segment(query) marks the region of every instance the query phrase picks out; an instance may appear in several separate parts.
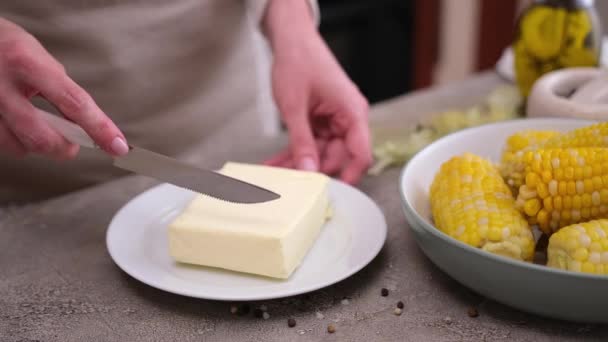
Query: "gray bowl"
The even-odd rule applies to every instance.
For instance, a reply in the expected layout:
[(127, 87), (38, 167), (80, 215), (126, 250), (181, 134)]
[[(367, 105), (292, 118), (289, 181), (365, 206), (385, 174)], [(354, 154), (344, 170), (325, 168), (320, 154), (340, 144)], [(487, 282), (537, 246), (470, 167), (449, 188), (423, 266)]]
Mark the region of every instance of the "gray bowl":
[(415, 155), (402, 170), (399, 186), (406, 218), (419, 246), (429, 259), (443, 271), (465, 286), (493, 300), (524, 311), (548, 317), (571, 321), (593, 323), (608, 323), (608, 277), (560, 270), (541, 265), (519, 261), (492, 254), (465, 244), (443, 233), (432, 224), (429, 200), (429, 187), (435, 174), (442, 163), (451, 157), (466, 152), (471, 152), (498, 162), (506, 138), (513, 133), (526, 129), (550, 129), (565, 131), (592, 123), (591, 121), (570, 119), (544, 119), (515, 120), (496, 124), (490, 124), (460, 131), (438, 140)]

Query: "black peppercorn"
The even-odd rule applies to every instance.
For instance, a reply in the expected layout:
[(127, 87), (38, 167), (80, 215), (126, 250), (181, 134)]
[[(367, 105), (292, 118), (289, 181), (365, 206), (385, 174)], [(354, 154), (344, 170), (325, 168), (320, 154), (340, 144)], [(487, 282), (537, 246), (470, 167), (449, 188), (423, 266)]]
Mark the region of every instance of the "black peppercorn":
[(249, 304), (243, 304), (239, 306), (238, 310), (238, 314), (242, 316), (245, 315), (249, 314), (251, 310)]
[(292, 318), (289, 318), (287, 324), (288, 322), (288, 325), (291, 329), (291, 327), (295, 327), (296, 325), (296, 320)]
[(258, 318), (262, 318), (263, 316), (264, 311), (260, 310), (262, 309), (257, 308), (253, 311), (254, 317)]

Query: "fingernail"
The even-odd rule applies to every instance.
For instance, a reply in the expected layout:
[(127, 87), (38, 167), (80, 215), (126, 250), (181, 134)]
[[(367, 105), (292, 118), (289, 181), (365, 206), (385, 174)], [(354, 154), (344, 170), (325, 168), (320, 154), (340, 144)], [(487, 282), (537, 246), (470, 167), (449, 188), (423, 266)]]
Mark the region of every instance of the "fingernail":
[(115, 137), (111, 144), (111, 149), (114, 154), (121, 156), (127, 154), (129, 150), (129, 148), (125, 141), (120, 137)]
[(301, 159), (298, 165), (298, 167), (300, 170), (307, 171), (317, 171), (317, 167), (315, 161), (310, 157), (306, 157), (302, 159)]

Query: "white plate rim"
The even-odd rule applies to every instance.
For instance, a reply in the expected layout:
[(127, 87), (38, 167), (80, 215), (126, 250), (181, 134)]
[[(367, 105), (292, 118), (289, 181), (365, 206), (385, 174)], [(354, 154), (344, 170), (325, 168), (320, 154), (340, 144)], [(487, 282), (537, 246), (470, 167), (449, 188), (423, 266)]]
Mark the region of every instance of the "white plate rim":
[(481, 257), (488, 258), (496, 262), (509, 264), (514, 267), (521, 267), (531, 271), (544, 272), (552, 274), (583, 279), (591, 279), (597, 281), (608, 281), (608, 277), (604, 276), (578, 272), (573, 272), (515, 260), (505, 257), (487, 252), (464, 243), (442, 232), (432, 224), (428, 223), (424, 217), (413, 207), (404, 191), (404, 185), (408, 174), (419, 159), (430, 153), (440, 145), (457, 138), (461, 135), (471, 134), (478, 130), (482, 130), (492, 128), (498, 128), (505, 125), (514, 124), (525, 122), (530, 123), (535, 122), (549, 124), (556, 121), (566, 122), (570, 122), (578, 124), (590, 124), (598, 121), (593, 120), (569, 118), (536, 118), (532, 119), (515, 119), (502, 122), (486, 124), (468, 128), (449, 134), (428, 145), (413, 156), (408, 163), (402, 169), (399, 179), (399, 192), (403, 206), (414, 217), (416, 222), (428, 233), (435, 237)]
[(108, 225), (106, 232), (106, 249), (112, 260), (121, 270), (134, 279), (144, 284), (169, 293), (194, 298), (221, 301), (247, 301), (266, 300), (290, 297), (312, 292), (338, 283), (352, 276), (360, 271), (372, 262), (378, 255), (385, 246), (388, 233), (388, 228), (385, 216), (376, 202), (359, 189), (336, 179), (331, 179), (330, 182), (335, 186), (339, 186), (344, 187), (353, 192), (369, 203), (370, 209), (376, 212), (380, 221), (374, 229), (379, 235), (378, 238), (379, 243), (370, 247), (370, 253), (358, 264), (339, 274), (329, 281), (320, 282), (315, 285), (284, 291), (270, 295), (256, 295), (252, 296), (244, 295), (238, 297), (213, 294), (203, 296), (188, 290), (171, 288), (166, 286), (160, 282), (148, 279), (140, 274), (137, 270), (132, 269), (128, 262), (121, 260), (113, 250), (111, 242), (111, 235), (116, 226), (116, 221), (120, 219), (128, 211), (130, 206), (162, 188), (172, 185), (165, 183), (159, 184), (140, 193), (132, 198), (127, 202), (117, 211)]

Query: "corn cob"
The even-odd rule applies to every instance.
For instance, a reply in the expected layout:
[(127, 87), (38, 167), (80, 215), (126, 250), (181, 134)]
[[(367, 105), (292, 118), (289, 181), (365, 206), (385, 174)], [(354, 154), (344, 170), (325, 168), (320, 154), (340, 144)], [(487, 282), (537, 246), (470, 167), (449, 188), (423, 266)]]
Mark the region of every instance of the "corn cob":
[(526, 130), (515, 133), (508, 137), (506, 141), (505, 152), (510, 152), (514, 153), (531, 147), (534, 148), (541, 145), (547, 141), (551, 138), (555, 137), (561, 134), (560, 132), (552, 130)]
[(430, 192), (431, 211), (436, 225), (440, 230), (458, 240), (475, 247), (497, 254), (521, 260), (531, 261), (534, 253), (535, 241), (529, 226), (522, 214), (516, 208), (514, 198), (495, 166), (489, 161), (481, 157), (468, 153), (454, 157), (442, 164), (431, 185)]
[(582, 127), (569, 132), (557, 135), (547, 140), (546, 142), (542, 143), (542, 148), (565, 148), (588, 147), (608, 147), (608, 121), (606, 122), (602, 122)]
[(516, 202), (517, 206), (529, 219), (529, 224), (537, 224), (542, 231), (549, 235), (561, 228), (573, 224), (595, 219), (608, 217), (608, 148), (570, 148), (568, 149), (556, 149), (538, 150), (534, 152), (526, 152), (523, 158), (525, 166), (525, 184), (520, 187)]
[(526, 130), (512, 135), (507, 138), (505, 147), (502, 154), (500, 167), (499, 168), (501, 174), (506, 181), (515, 195), (519, 188), (523, 183), (524, 175), (523, 177), (524, 165), (520, 162), (524, 151), (535, 149), (550, 138), (557, 136), (560, 132), (547, 130)]
[(546, 266), (567, 270), (596, 274), (603, 274), (608, 275), (608, 220), (602, 219), (568, 226), (563, 228), (549, 238), (549, 242), (547, 252), (548, 261)]
[[(525, 176), (523, 173), (525, 166), (522, 158), (525, 153), (539, 149), (560, 148), (595, 147), (608, 147), (608, 122), (602, 122), (576, 129), (566, 133), (558, 134), (551, 134), (550, 131), (529, 131), (530, 133), (523, 132), (510, 137), (511, 143), (507, 142), (507, 146), (500, 166), (501, 174), (516, 196), (521, 185), (523, 185)], [(520, 147), (516, 152), (509, 151)], [(510, 144), (514, 145), (512, 148)]]

